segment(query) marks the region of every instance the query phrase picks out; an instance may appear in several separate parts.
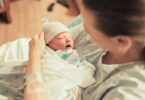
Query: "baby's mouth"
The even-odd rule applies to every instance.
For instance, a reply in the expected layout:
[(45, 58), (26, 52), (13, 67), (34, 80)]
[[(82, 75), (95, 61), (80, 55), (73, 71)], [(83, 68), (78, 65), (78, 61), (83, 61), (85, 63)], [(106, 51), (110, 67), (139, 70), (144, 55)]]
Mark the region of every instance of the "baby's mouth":
[(65, 48), (71, 48), (71, 45), (69, 44), (65, 46), (67, 47)]
[(46, 44), (47, 47), (49, 47), (49, 44)]

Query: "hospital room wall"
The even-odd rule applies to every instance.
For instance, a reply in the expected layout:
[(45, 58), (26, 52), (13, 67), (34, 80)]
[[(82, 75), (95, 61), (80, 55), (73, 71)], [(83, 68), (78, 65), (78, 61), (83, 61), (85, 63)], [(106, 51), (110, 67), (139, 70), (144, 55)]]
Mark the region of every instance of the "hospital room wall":
[(57, 3), (57, 5), (56, 3), (52, 12), (48, 12), (47, 9), (48, 5), (49, 5), (53, 2), (55, 2), (55, 0), (16, 0), (13, 2), (11, 2), (11, 9), (13, 22), (9, 24), (8, 24), (4, 22), (0, 19), (0, 45), (6, 42), (14, 40), (18, 38), (25, 37), (30, 37), (37, 33), (37, 32), (41, 31), (41, 25), (42, 27), (41, 20), (44, 17), (49, 17), (49, 20), (54, 20), (59, 21), (65, 24), (66, 24), (74, 18), (76, 16), (69, 16), (67, 13), (67, 9), (61, 5)]

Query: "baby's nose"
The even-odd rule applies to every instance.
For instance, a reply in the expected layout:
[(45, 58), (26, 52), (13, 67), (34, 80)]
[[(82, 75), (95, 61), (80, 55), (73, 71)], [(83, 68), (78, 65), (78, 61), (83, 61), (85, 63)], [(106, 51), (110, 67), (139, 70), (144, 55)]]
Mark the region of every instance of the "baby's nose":
[(66, 42), (70, 42), (70, 39), (66, 39)]

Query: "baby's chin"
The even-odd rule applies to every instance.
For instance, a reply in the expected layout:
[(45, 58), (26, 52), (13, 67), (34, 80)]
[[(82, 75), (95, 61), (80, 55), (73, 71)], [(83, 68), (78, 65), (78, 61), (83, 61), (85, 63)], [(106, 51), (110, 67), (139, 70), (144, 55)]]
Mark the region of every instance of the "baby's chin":
[(71, 47), (66, 47), (65, 50), (74, 49)]

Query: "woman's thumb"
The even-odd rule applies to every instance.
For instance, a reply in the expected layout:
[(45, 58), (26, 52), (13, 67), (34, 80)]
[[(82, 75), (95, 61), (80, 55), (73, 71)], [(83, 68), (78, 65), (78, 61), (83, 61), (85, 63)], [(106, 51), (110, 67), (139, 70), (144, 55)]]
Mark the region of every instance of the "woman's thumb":
[(44, 40), (44, 32), (40, 32), (39, 34), (39, 38)]

